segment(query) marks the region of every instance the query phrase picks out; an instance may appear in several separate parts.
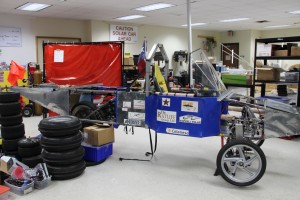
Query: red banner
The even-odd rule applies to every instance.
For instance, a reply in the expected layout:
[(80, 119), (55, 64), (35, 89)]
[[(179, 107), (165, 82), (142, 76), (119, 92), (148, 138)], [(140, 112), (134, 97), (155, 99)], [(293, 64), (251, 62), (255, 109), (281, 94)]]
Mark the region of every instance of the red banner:
[[(122, 44), (114, 42), (104, 42), (104, 43), (60, 44), (55, 44), (51, 43), (44, 46), (44, 56), (46, 79), (46, 83), (54, 83), (60, 85), (82, 85), (102, 83), (105, 86), (122, 86)], [(59, 52), (59, 58), (57, 58), (57, 52)]]

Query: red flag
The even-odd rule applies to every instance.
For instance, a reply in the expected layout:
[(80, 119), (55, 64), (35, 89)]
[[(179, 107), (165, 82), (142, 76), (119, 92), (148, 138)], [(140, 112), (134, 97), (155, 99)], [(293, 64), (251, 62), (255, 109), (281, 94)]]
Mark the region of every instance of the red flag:
[(11, 63), (10, 67), (10, 71), (8, 75), (8, 79), (7, 79), (9, 83), (13, 86), (16, 86), (17, 84), (18, 79), (23, 79), (24, 77), (25, 72), (25, 68), (22, 66), (18, 64), (12, 60)]
[(137, 64), (139, 73), (141, 78), (144, 78), (146, 73), (146, 58), (147, 46), (147, 42), (148, 41), (144, 40), (141, 52), (138, 59), (138, 63)]

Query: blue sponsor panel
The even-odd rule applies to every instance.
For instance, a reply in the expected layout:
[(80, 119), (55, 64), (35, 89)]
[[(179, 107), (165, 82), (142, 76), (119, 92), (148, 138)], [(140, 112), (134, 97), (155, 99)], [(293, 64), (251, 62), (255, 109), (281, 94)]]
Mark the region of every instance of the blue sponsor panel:
[(195, 137), (201, 137), (216, 136), (220, 134), (220, 118), (222, 106), (222, 103), (217, 101), (217, 97), (183, 97), (175, 96), (155, 95), (151, 95), (146, 98), (146, 123), (150, 129), (154, 130), (160, 133), (164, 133), (168, 134), (188, 136)]

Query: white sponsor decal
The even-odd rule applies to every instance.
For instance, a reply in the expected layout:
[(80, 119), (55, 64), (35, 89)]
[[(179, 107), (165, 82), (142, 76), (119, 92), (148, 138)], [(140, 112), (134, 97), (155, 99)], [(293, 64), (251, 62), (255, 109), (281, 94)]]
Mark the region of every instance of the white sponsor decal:
[(199, 117), (191, 115), (183, 115), (185, 116), (180, 116), (179, 119), (180, 122), (185, 123), (200, 124), (201, 124), (201, 120), (203, 120)]
[(144, 110), (145, 108), (145, 101), (143, 100), (134, 100), (134, 107), (133, 105), (134, 109), (140, 109)]
[(171, 134), (182, 135), (189, 135), (189, 130), (176, 129), (172, 128), (166, 128), (166, 132)]
[(183, 100), (181, 103), (181, 111), (188, 112), (198, 112), (198, 102), (196, 101), (187, 101)]
[(165, 106), (170, 107), (170, 102), (171, 104), (170, 98), (162, 98), (162, 106)]
[(128, 112), (128, 119), (132, 119), (145, 120), (145, 113), (133, 112)]
[(177, 113), (176, 112), (161, 110), (157, 110), (157, 121), (169, 123), (176, 123), (176, 118), (177, 114), (176, 116)]
[(129, 101), (124, 101), (123, 104), (123, 108), (131, 108), (131, 102)]
[(127, 112), (128, 110), (128, 108), (122, 108), (122, 112), (123, 111)]
[(124, 124), (126, 125), (141, 126), (141, 121), (140, 120), (132, 119), (124, 119)]

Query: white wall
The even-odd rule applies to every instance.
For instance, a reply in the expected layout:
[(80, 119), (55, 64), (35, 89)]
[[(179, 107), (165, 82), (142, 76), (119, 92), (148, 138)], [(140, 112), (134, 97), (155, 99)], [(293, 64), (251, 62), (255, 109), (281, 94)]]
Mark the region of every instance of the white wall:
[[(174, 51), (183, 50), (188, 50), (188, 36), (187, 29), (183, 28), (173, 28), (157, 26), (141, 25), (134, 25), (138, 27), (138, 42), (134, 44), (130, 44), (126, 43), (125, 46), (125, 52), (129, 52), (133, 55), (138, 55), (141, 51), (142, 46), (144, 38), (144, 36), (147, 40), (148, 53), (152, 47), (156, 43), (162, 43), (171, 62)], [(105, 41), (109, 41), (109, 22), (95, 21), (91, 21), (91, 37), (93, 42)], [(206, 31), (193, 30), (193, 37), (192, 41), (194, 50), (203, 47), (202, 41), (205, 40), (202, 38), (198, 38), (197, 35), (207, 36), (211, 36), (219, 38), (219, 33)], [(218, 56), (219, 49), (218, 51), (216, 47), (214, 53)], [(172, 67), (172, 61), (170, 65)]]
[(0, 47), (2, 52), (0, 55), (0, 62), (4, 61), (9, 64), (11, 60), (15, 60), (19, 64), (25, 65), (29, 62), (36, 62), (36, 42), (35, 40), (36, 36), (61, 37), (75, 37), (80, 38), (84, 41), (89, 41), (88, 28), (88, 21), (78, 20), (55, 19), (43, 18), (29, 17), (25, 16), (7, 15), (0, 14), (0, 26), (16, 27), (20, 27), (22, 32), (22, 47)]
[(239, 56), (247, 61), (248, 62), (243, 62), (240, 60), (239, 64), (243, 66), (245, 68), (249, 67), (249, 62), (251, 65), (251, 39), (252, 31), (250, 30), (246, 30), (244, 31), (234, 31), (233, 36), (229, 36), (228, 33), (229, 32), (221, 32), (221, 43), (239, 43)]
[[(61, 37), (72, 37), (81, 38), (83, 42), (94, 41), (109, 41), (109, 22), (98, 21), (94, 20), (89, 21), (79, 20), (55, 19), (30, 17), (26, 16), (6, 15), (0, 14), (0, 26), (20, 27), (22, 31), (22, 47), (0, 47), (1, 51), (0, 56), (0, 62), (4, 61), (8, 63), (12, 60), (24, 65), (29, 62), (36, 61), (36, 45), (35, 36)], [(193, 30), (193, 49), (202, 48), (204, 38), (197, 37), (198, 35), (215, 37), (218, 44), (217, 48), (214, 49), (214, 54), (217, 58), (217, 61), (220, 60), (220, 43), (240, 43), (240, 54), (246, 60), (253, 66), (254, 48), (254, 42), (255, 38), (281, 37), (290, 36), (296, 36), (300, 35), (300, 28), (295, 29), (286, 29), (278, 30), (256, 31), (251, 30), (243, 31), (235, 31), (233, 37), (228, 37), (227, 32), (215, 32), (209, 31)], [(139, 33), (139, 41), (135, 44), (125, 44), (125, 51), (133, 54), (139, 54), (141, 49), (143, 38), (146, 37), (148, 42), (148, 52), (154, 43), (163, 43), (170, 60), (172, 60), (173, 52), (179, 50), (187, 50), (188, 46), (187, 35), (187, 30), (184, 28), (171, 28), (156, 26), (138, 25)]]
[(6, 15), (0, 15), (0, 26), (17, 27), (21, 28), (22, 36), (22, 47), (0, 47), (0, 48), (2, 52), (0, 55), (0, 62), (6, 62), (9, 64), (11, 60), (13, 60), (20, 64), (25, 64), (31, 61), (35, 61), (36, 60), (35, 53), (35, 44), (34, 31), (33, 18), (29, 17), (26, 17), (22, 16), (22, 17), (11, 15), (12, 16)]

